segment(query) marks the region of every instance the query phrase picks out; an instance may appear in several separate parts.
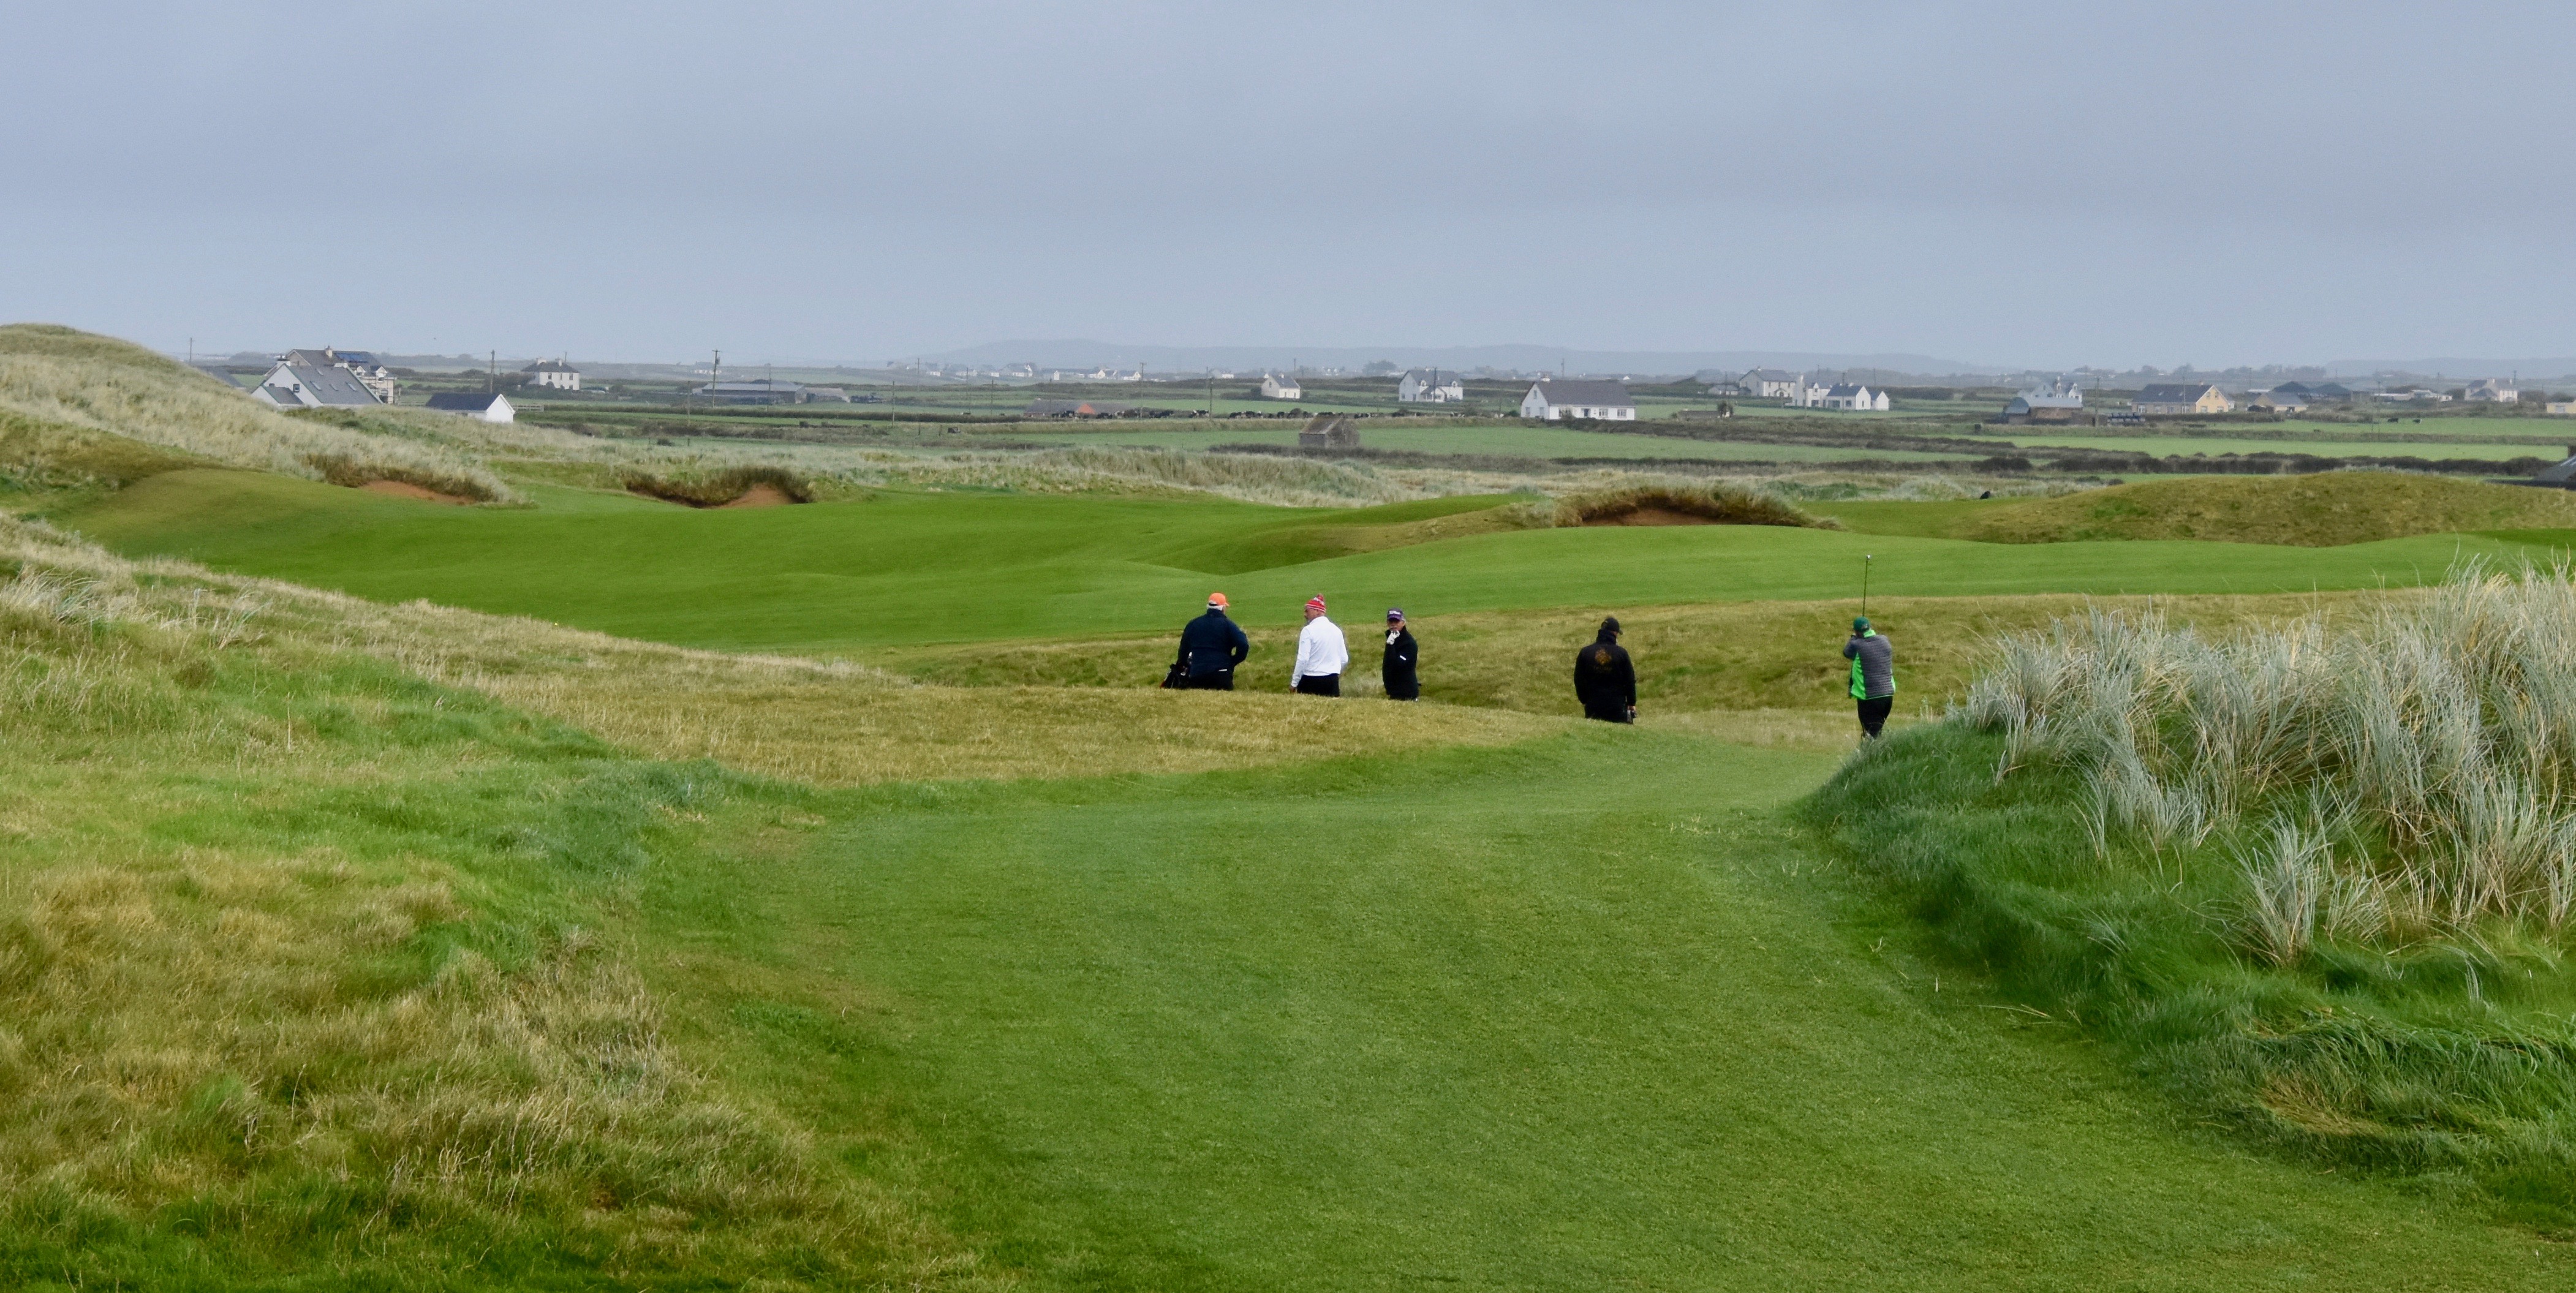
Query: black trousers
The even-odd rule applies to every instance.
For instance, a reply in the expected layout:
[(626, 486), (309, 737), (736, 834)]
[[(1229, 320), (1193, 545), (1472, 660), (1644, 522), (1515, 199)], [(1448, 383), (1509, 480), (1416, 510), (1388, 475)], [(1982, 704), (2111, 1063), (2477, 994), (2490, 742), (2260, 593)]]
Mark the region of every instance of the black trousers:
[(1338, 698), (1340, 694), (1339, 686), (1340, 675), (1307, 675), (1299, 677), (1295, 690), (1301, 694)]
[(1866, 738), (1877, 739), (1893, 707), (1894, 696), (1857, 700), (1858, 717)]
[(1220, 670), (1188, 675), (1184, 685), (1186, 689), (1233, 690), (1233, 674), (1231, 670)]
[(1585, 700), (1585, 714), (1588, 719), (1624, 724), (1633, 722), (1633, 714), (1625, 702), (1619, 700), (1597, 701)]

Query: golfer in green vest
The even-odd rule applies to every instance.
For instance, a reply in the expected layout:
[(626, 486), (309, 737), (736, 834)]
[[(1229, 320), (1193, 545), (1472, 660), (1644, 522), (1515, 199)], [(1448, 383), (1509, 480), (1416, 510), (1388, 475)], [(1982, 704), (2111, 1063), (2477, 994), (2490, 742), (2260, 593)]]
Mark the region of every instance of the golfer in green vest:
[(1864, 617), (1852, 620), (1852, 635), (1845, 644), (1842, 654), (1850, 663), (1850, 694), (1857, 703), (1858, 717), (1866, 739), (1877, 739), (1892, 708), (1895, 691), (1892, 648), (1887, 638), (1876, 633), (1868, 619)]

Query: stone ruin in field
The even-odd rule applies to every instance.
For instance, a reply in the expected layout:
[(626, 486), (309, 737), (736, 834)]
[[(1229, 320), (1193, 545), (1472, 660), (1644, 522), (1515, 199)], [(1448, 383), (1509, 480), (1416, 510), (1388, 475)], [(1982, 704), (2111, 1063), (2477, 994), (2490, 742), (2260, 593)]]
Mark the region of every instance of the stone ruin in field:
[(1299, 448), (1307, 450), (1357, 450), (1360, 446), (1359, 435), (1353, 418), (1346, 415), (1321, 414), (1314, 417), (1299, 433)]

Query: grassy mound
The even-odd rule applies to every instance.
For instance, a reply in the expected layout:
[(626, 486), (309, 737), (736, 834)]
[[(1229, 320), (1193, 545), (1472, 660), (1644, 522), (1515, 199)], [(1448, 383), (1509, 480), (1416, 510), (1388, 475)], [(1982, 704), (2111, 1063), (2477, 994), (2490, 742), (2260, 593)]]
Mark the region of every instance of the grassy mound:
[(0, 325), (0, 415), (12, 415), (10, 450), (24, 461), (58, 463), (61, 469), (115, 479), (90, 465), (100, 460), (102, 434), (172, 450), (197, 459), (347, 484), (390, 479), (446, 494), (493, 502), (516, 496), (475, 458), (413, 438), (354, 430), (335, 421), (291, 417), (165, 357), (126, 342), (51, 325)]
[(1866, 751), (1814, 803), (1863, 863), (1905, 892), (1946, 949), (2037, 1009), (2079, 1021), (2125, 1044), (2184, 1095), (2264, 1137), (2328, 1159), (2413, 1172), (2465, 1173), (2513, 1211), (2557, 1226), (2576, 1219), (2576, 838), (2576, 585), (2563, 572), (2507, 579), (2471, 571), (2428, 596), (2390, 605), (2340, 631), (2314, 622), (2214, 639), (2148, 616), (2097, 615), (2012, 642), (1954, 719)]
[(2576, 497), (2567, 492), (2379, 472), (2331, 472), (2297, 477), (2192, 478), (2125, 485), (2057, 498), (1990, 507), (1968, 514), (1953, 534), (1986, 542), (2035, 543), (2107, 539), (2181, 539), (2323, 547), (2421, 535), (2576, 526)]
[(1640, 485), (1569, 495), (1557, 501), (1553, 523), (1562, 526), (1716, 524), (1838, 528), (1834, 522), (1814, 517), (1786, 500), (1740, 485), (1723, 481), (1700, 484)]
[(788, 503), (810, 503), (814, 497), (811, 482), (783, 468), (768, 466), (738, 466), (691, 473), (629, 469), (620, 475), (620, 486), (627, 492), (698, 508), (734, 506), (756, 497), (773, 497)]

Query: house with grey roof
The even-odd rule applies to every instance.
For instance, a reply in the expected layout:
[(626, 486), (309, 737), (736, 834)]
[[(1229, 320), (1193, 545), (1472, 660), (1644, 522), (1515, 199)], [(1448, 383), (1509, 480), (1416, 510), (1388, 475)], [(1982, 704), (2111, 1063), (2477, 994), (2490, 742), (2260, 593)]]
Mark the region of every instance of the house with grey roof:
[(2018, 393), (2005, 407), (2001, 420), (2009, 424), (2037, 422), (2075, 422), (2083, 419), (2084, 396), (2080, 386), (2072, 380), (2061, 378), (2049, 383), (2030, 386)]
[(377, 407), (384, 403), (358, 374), (336, 365), (318, 366), (281, 360), (253, 392), (254, 396), (279, 408), (340, 407)]
[(1260, 384), (1260, 394), (1264, 399), (1297, 400), (1302, 399), (1302, 385), (1294, 376), (1265, 375)]
[(337, 367), (351, 373), (373, 394), (378, 402), (388, 404), (396, 402), (397, 387), (394, 374), (370, 352), (346, 351), (327, 346), (318, 350), (304, 349), (289, 350), (278, 362), (317, 368)]
[(582, 374), (562, 359), (539, 361), (520, 369), (530, 386), (575, 391), (581, 390)]
[(1537, 420), (1591, 419), (1598, 420), (1636, 420), (1636, 404), (1625, 383), (1612, 381), (1542, 379), (1532, 385), (1522, 401), (1520, 416)]
[(1398, 402), (1426, 402), (1439, 403), (1462, 402), (1466, 398), (1461, 377), (1456, 372), (1444, 374), (1439, 370), (1408, 370), (1399, 381)]
[(2234, 410), (2234, 402), (2214, 385), (2206, 383), (2158, 383), (2146, 385), (2132, 400), (2130, 409), (2137, 414), (2151, 416), (2179, 416), (2226, 413)]
[(497, 393), (438, 393), (430, 396), (426, 406), (431, 410), (450, 413), (490, 423), (510, 423), (515, 421), (515, 408), (506, 396)]
[(1890, 396), (1883, 390), (1873, 391), (1864, 384), (1843, 383), (1826, 387), (1820, 401), (1821, 407), (1846, 411), (1888, 411), (1891, 406)]

